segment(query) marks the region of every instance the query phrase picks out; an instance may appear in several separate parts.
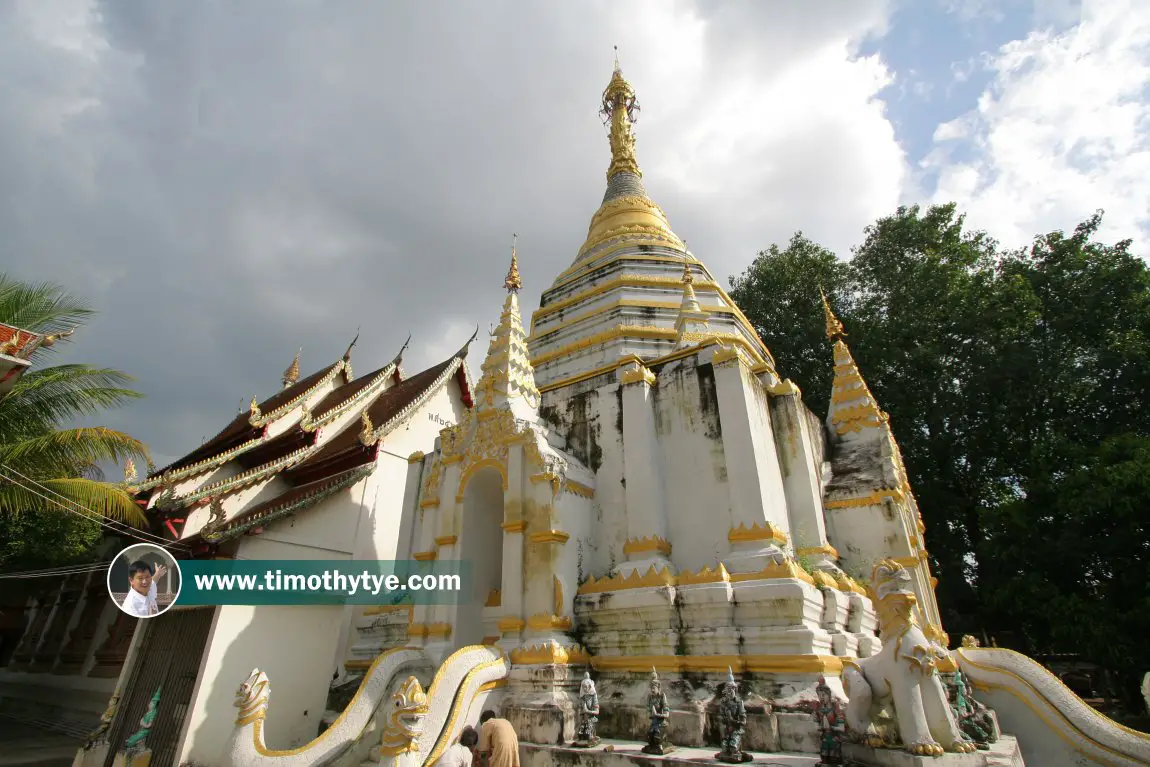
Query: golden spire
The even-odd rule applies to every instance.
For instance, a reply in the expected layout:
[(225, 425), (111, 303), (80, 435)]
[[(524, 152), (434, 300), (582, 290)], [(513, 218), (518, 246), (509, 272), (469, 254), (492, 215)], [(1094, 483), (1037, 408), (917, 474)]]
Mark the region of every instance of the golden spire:
[(522, 324), (518, 300), (521, 281), (517, 266), (516, 234), (513, 238), (511, 266), (504, 284), (508, 291), (498, 325), (489, 334), (491, 338), (486, 358), (482, 364), (480, 378), (475, 388), (476, 406), (480, 411), (508, 406), (519, 410), (519, 417), (527, 418), (539, 406), (540, 394), (534, 381), (534, 370), (531, 364), (527, 344), (527, 334)]
[(609, 126), (609, 134), (612, 153), (612, 161), (607, 172), (608, 180), (620, 173), (626, 172), (642, 177), (635, 155), (635, 139), (632, 129), (640, 109), (634, 89), (624, 78), (618, 60), (618, 49), (616, 45), (615, 67), (612, 78), (603, 93), (600, 115)]
[(126, 463), (125, 467), (124, 480), (124, 484), (130, 484), (134, 482), (138, 479), (138, 473), (133, 460), (129, 458)]
[(874, 430), (887, 424), (888, 416), (879, 407), (844, 340), (846, 335), (843, 325), (835, 315), (825, 294), (820, 287), (820, 294), (825, 314), (827, 338), (833, 342), (834, 374), (830, 407), (828, 413), (828, 422), (834, 434), (843, 439), (869, 438), (880, 433)]
[(826, 328), (827, 339), (833, 341), (837, 338), (846, 336), (844, 328), (842, 324), (835, 315), (824, 292), (820, 286), (819, 290), (825, 314)]
[(262, 417), (257, 397), (253, 394), (249, 408), (249, 422), (255, 426)]
[(302, 351), (302, 345), (298, 350), (292, 362), (284, 372), (282, 380), (285, 388), (290, 386), (298, 382), (300, 375), (300, 358)]
[(521, 289), (522, 285), (517, 262), (517, 255), (516, 248), (517, 234), (513, 234), (513, 241), (511, 251), (511, 263), (505, 280), (504, 287), (510, 292), (516, 292)]

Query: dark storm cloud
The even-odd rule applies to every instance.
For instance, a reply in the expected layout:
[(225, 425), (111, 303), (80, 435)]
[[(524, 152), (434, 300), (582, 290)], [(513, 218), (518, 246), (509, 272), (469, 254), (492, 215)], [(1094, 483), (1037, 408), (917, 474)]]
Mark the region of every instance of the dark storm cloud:
[[(300, 344), (307, 372), (334, 361), (361, 325), (356, 371), (382, 365), (412, 331), (409, 372), (451, 352), (498, 311), (511, 234), (519, 232), (525, 322), (545, 285), (573, 260), (602, 193), (609, 151), (596, 112), (616, 42), (645, 107), (639, 150), (651, 193), (720, 279), (748, 264), (755, 251), (801, 227), (840, 237), (817, 166), (823, 153), (815, 143), (782, 160), (766, 146), (743, 146), (764, 172), (732, 176), (722, 193), (704, 193), (652, 165), (661, 158), (691, 157), (688, 122), (707, 113), (731, 73), (763, 76), (882, 27), (881, 4), (826, 6), (818, 12), (771, 12), (758, 3), (637, 4), (289, 2), (101, 3), (43, 1), (0, 5), (0, 267), (23, 279), (55, 279), (92, 300), (101, 314), (77, 339), (69, 356), (119, 368), (136, 375), (148, 399), (105, 420), (150, 442), (160, 459), (181, 454), (221, 427), (241, 401), (269, 394)], [(680, 93), (675, 68), (698, 59), (694, 102)], [(784, 210), (748, 198), (745, 213), (732, 212), (731, 198), (776, 195)], [(865, 198), (862, 181), (830, 194)], [(699, 188), (715, 189), (723, 179), (699, 177)], [(470, 363), (476, 369), (486, 345), (478, 344)]]

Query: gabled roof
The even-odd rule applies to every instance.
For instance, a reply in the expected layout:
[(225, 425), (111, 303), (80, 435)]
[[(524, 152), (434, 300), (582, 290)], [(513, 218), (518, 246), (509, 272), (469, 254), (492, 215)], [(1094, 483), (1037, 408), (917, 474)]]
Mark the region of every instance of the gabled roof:
[(351, 423), (301, 463), (285, 472), (284, 477), (292, 483), (311, 483), (331, 474), (371, 463), (376, 459), (378, 441), (389, 431), (394, 422), (435, 392), (445, 383), (458, 374), (463, 365), (463, 358), (459, 354), (429, 369), (408, 378), (384, 392), (364, 411), (373, 427), (373, 440), (364, 445), (362, 418)]
[[(251, 412), (243, 412), (237, 416), (216, 435), (188, 454), (166, 466), (151, 473), (149, 479), (157, 478), (166, 473), (189, 467), (195, 464), (209, 459), (261, 437), (264, 432), (264, 426), (252, 426)], [(285, 388), (258, 404), (259, 411), (264, 417), (305, 394), (345, 364), (343, 359)]]

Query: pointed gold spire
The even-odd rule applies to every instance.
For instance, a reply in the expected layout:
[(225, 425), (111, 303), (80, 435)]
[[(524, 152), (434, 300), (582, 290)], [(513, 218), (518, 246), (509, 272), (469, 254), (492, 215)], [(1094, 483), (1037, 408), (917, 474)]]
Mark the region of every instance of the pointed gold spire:
[(300, 377), (300, 359), (302, 351), (302, 345), (298, 350), (292, 362), (284, 372), (282, 381), (285, 388), (297, 383)]
[(258, 401), (257, 396), (253, 395), (249, 407), (249, 422), (254, 425), (258, 423), (262, 416)]
[(516, 245), (518, 234), (513, 234), (513, 240), (511, 250), (511, 263), (505, 280), (504, 287), (510, 292), (516, 292), (521, 289), (522, 284), (518, 267)]
[(834, 313), (823, 289), (820, 286), (819, 290), (824, 310), (826, 326), (826, 333), (828, 340), (834, 341), (837, 338), (847, 336), (843, 326)]
[(845, 341), (846, 333), (843, 325), (835, 315), (825, 294), (820, 287), (820, 294), (824, 308), (827, 338), (833, 342), (834, 374), (830, 407), (828, 413), (828, 422), (833, 433), (842, 439), (856, 439), (866, 435), (882, 436), (875, 430), (887, 424), (888, 416), (879, 407), (863, 377)]
[(138, 473), (133, 460), (130, 457), (125, 464), (124, 484), (130, 484), (134, 482), (138, 479)]
[(603, 93), (600, 113), (605, 123), (609, 123), (609, 134), (612, 153), (612, 161), (607, 173), (608, 181), (619, 173), (626, 172), (642, 177), (635, 154), (635, 138), (632, 128), (637, 119), (640, 109), (634, 89), (624, 78), (618, 60), (618, 47), (615, 45), (615, 65), (612, 78)]
[(512, 263), (504, 284), (508, 291), (498, 325), (489, 335), (491, 339), (486, 357), (481, 367), (481, 376), (475, 390), (477, 406), (480, 410), (510, 406), (520, 409), (519, 401), (525, 403), (528, 409), (521, 413), (522, 418), (539, 405), (540, 394), (536, 386), (527, 346), (527, 334), (522, 324), (518, 300), (518, 292), (522, 286), (518, 269), (516, 245), (518, 235), (513, 235)]

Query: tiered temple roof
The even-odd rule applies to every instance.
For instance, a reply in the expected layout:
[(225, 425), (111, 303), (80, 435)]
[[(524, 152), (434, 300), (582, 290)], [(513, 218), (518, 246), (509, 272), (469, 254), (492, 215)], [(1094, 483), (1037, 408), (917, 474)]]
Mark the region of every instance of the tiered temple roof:
[[(322, 394), (320, 389), (340, 372), (350, 371), (349, 357), (287, 387), (234, 420), (205, 445), (152, 476), (152, 489), (183, 467), (217, 468), (234, 461), (239, 471), (175, 495), (170, 489), (159, 495), (154, 506), (168, 511), (210, 505), (217, 517), (188, 540), (195, 543), (217, 543), (314, 504), (372, 473), (382, 439), (412, 411), (452, 380), (459, 386), (465, 405), (471, 406), (471, 384), (464, 360), (473, 338), (449, 359), (404, 380), (399, 373), (402, 351), (387, 365)], [(249, 508), (223, 514), (220, 504), (236, 491), (277, 477), (289, 485), (284, 491)], [(275, 419), (290, 419), (297, 410), (303, 414), (273, 437), (266, 436)], [(333, 433), (323, 432), (334, 424), (339, 430)]]

